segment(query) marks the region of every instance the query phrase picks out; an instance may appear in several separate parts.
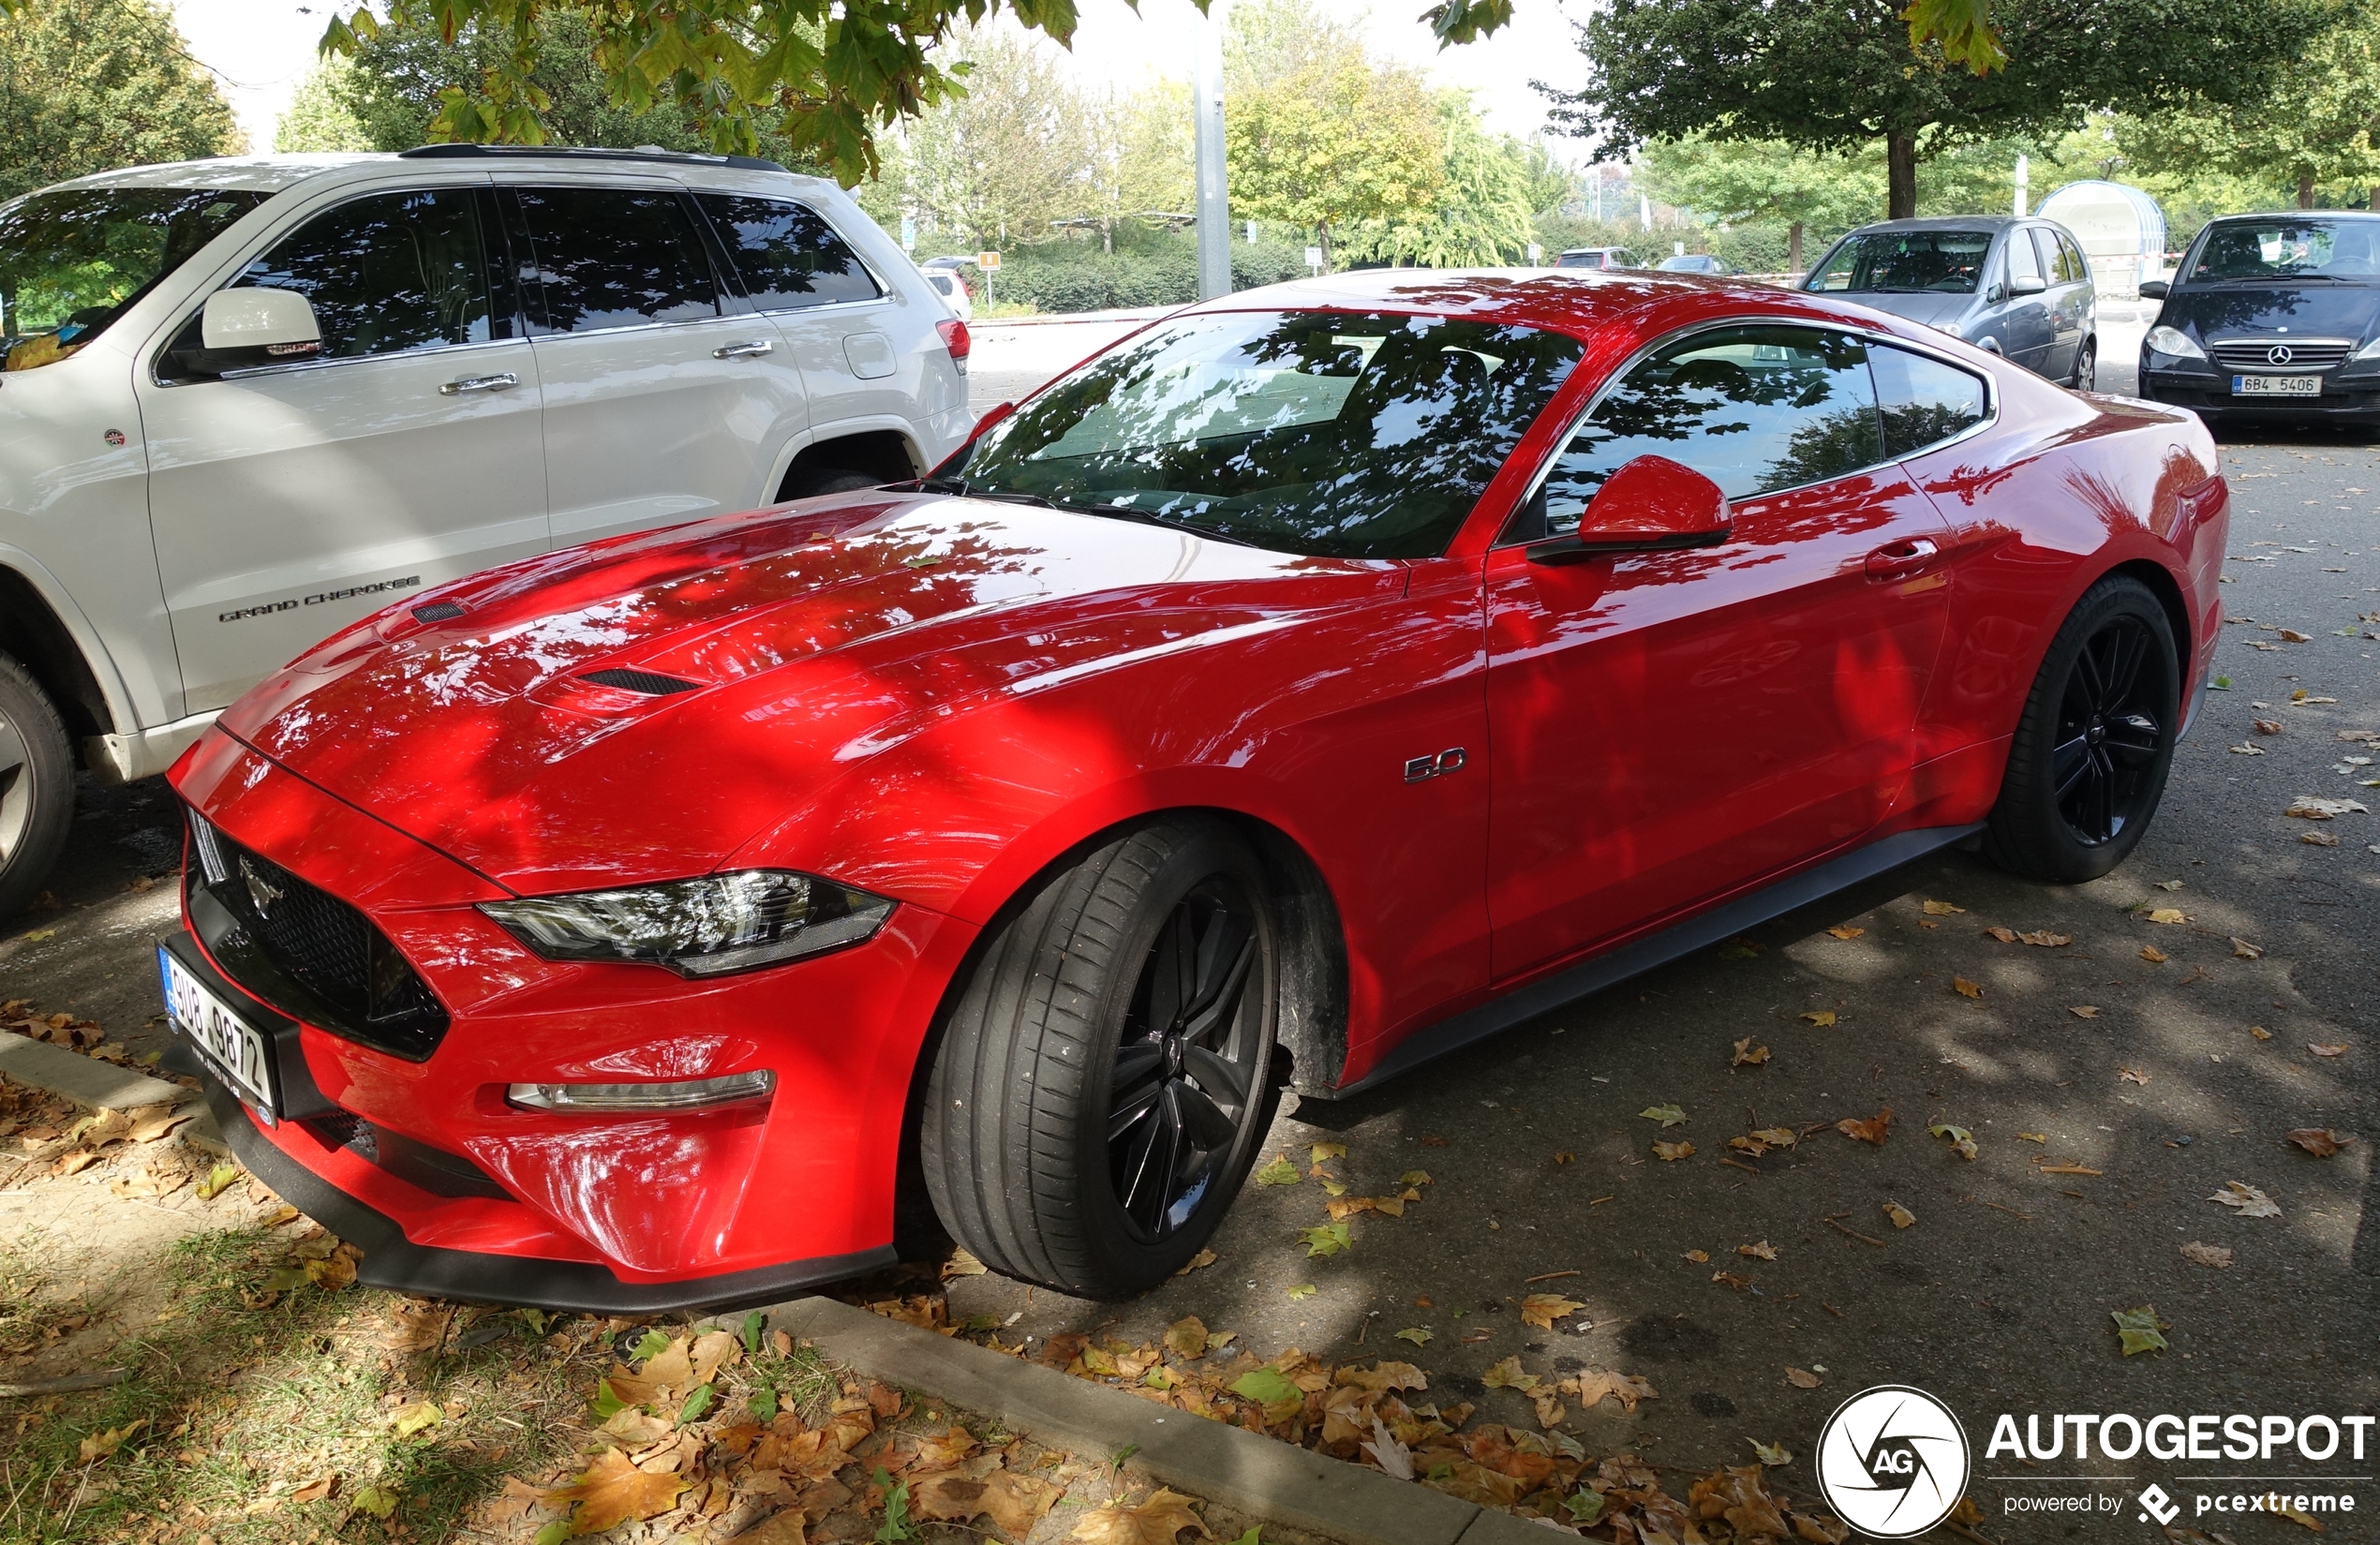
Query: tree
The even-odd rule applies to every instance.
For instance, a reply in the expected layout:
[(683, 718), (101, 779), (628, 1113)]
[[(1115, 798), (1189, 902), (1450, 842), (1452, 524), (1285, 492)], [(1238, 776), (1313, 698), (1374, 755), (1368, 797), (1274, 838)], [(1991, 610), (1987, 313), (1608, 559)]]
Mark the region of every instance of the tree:
[(1487, 132), (1466, 92), (1444, 91), (1436, 98), (1440, 150), (1440, 193), (1425, 205), (1361, 223), (1350, 230), (1344, 249), (1350, 258), (1382, 258), (1431, 267), (1494, 265), (1521, 260), (1532, 233), (1532, 182), (1526, 150), (1512, 138)]
[(1565, 133), (1600, 137), (1598, 156), (1624, 156), (1644, 142), (1703, 133), (1715, 140), (1780, 140), (1806, 151), (1841, 151), (1881, 141), (1886, 164), (1888, 218), (1915, 214), (1918, 162), (1956, 143), (2023, 129), (2050, 131), (2078, 124), (2089, 107), (2163, 111), (2192, 103), (2236, 104), (2258, 98), (2324, 23), (2323, 0), (1999, 0), (1993, 18), (2008, 53), (2007, 67), (1986, 76), (1953, 68), (1939, 43), (1913, 48), (1899, 0), (1776, 0), (1756, 7), (1738, 0), (1614, 0), (1576, 27), (1590, 69), (1586, 87), (1574, 94), (1541, 85)]
[(1178, 82), (1160, 81), (1128, 96), (1112, 90), (1078, 95), (1078, 105), (1090, 158), (1086, 172), (1093, 217), (1099, 222), (1103, 250), (1113, 251), (1115, 228), (1125, 217), (1183, 213), (1195, 204), (1193, 105), (1188, 88)]
[(1644, 147), (1639, 176), (1648, 192), (1664, 202), (1733, 222), (1772, 221), (1789, 229), (1787, 265), (1796, 273), (1804, 267), (1804, 233), (1814, 226), (1822, 242), (1874, 218), (1885, 201), (1886, 179), (1880, 156), (1870, 154), (1821, 153), (1802, 150), (1775, 140), (1716, 140), (1699, 133), (1682, 139), (1655, 141)]
[(237, 154), (246, 145), (212, 79), (194, 64), (167, 8), (156, 0), (32, 0), (0, 17), (0, 197), (9, 197), (54, 182), (125, 166)]
[(1046, 42), (1008, 26), (991, 26), (960, 34), (952, 47), (963, 59), (967, 90), (924, 113), (907, 133), (903, 167), (907, 196), (945, 231), (965, 236), (976, 248), (996, 248), (1014, 241), (1033, 242), (1048, 236), (1053, 220), (1086, 215), (1093, 207), (1092, 151), (1077, 95)]
[(1312, 230), (1329, 263), (1332, 230), (1367, 221), (1393, 221), (1432, 208), (1445, 185), (1436, 107), (1415, 72), (1398, 67), (1375, 67), (1359, 55), (1317, 66), (1230, 101), (1226, 114), (1227, 162), (1232, 202), (1248, 216), (1282, 221)]
[(2372, 209), (2380, 210), (2380, 16), (2366, 5), (2343, 10), (2338, 22), (2318, 37), (2294, 67), (2280, 74), (2268, 97), (2244, 106), (2179, 112), (2127, 122), (2122, 141), (2126, 156), (2149, 171), (2187, 173), (2213, 170), (2291, 187), (2299, 208), (2312, 209), (2321, 185), (2351, 184)]
[(355, 65), (345, 56), (321, 60), (300, 85), (275, 126), (274, 150), (283, 154), (369, 152), (378, 148), (347, 101)]

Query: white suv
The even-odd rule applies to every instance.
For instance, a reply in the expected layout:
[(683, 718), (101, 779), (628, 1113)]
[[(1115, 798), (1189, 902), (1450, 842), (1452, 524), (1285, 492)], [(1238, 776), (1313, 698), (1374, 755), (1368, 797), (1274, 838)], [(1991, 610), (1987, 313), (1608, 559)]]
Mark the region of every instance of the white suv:
[(913, 477), (937, 464), (967, 433), (966, 331), (903, 253), (838, 187), (752, 158), (445, 145), (379, 156), (275, 156), (139, 168), (58, 185), (0, 207), (0, 915), (31, 900), (64, 839), (72, 810), (70, 735), (103, 781), (158, 773), (250, 684), (335, 630), (416, 589), (537, 552), (793, 498)]

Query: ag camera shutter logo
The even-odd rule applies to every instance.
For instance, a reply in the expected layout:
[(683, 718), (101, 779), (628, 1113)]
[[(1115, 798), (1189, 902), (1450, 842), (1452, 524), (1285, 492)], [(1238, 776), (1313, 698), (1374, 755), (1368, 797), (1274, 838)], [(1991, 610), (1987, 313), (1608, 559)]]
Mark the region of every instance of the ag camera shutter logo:
[(1907, 1539), (1930, 1530), (1952, 1512), (1965, 1493), (1971, 1468), (1971, 1449), (1961, 1423), (1948, 1406), (1926, 1391), (1904, 1386), (1880, 1386), (1850, 1397), (1830, 1418), (1821, 1434), (1815, 1463), (1821, 1491), (1838, 1516), (1865, 1536), (1886, 1539)]

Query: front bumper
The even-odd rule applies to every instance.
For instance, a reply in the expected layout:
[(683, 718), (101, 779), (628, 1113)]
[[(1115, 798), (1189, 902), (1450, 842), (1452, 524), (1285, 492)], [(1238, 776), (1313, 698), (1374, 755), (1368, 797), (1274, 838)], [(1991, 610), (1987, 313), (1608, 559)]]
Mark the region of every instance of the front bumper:
[[(974, 931), (916, 905), (900, 906), (874, 939), (838, 953), (727, 978), (693, 982), (649, 965), (551, 963), (530, 954), (474, 907), (502, 888), (316, 788), (217, 731), (174, 770), (175, 790), (231, 840), (363, 912), (408, 959), (452, 1017), (436, 1046), (414, 1061), (281, 1012), (186, 928), (166, 943), (181, 964), (269, 1036), (278, 1071), (281, 1120), (249, 1114), (225, 1088), (209, 1089), (230, 1141), (268, 1185), (367, 1251), (363, 1280), (406, 1291), (559, 1308), (636, 1313), (762, 1300), (893, 1260), (895, 1194), (913, 1073), (933, 1013)], [(507, 1084), (691, 1080), (764, 1068), (777, 1075), (766, 1104), (667, 1113), (555, 1113), (508, 1106)]]
[(2139, 377), (2142, 395), (2151, 400), (2205, 413), (2273, 420), (2325, 420), (2380, 423), (2380, 375), (2326, 376), (2318, 397), (2266, 398), (2239, 396), (2230, 392), (2230, 375), (2209, 370), (2154, 368), (2144, 355)]

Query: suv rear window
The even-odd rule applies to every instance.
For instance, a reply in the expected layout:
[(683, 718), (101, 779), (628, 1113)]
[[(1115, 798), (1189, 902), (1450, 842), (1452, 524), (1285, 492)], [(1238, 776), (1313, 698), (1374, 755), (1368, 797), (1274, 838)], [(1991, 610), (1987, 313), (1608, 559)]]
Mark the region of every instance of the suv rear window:
[(694, 222), (678, 195), (671, 191), (580, 187), (521, 187), (516, 192), (536, 256), (523, 277), (535, 279), (543, 291), (544, 325), (552, 333), (584, 332), (715, 317), (721, 313), (716, 278)]
[(696, 197), (719, 231), (749, 298), (758, 310), (780, 310), (876, 298), (881, 290), (857, 256), (820, 215), (798, 202), (745, 196), (702, 193)]

